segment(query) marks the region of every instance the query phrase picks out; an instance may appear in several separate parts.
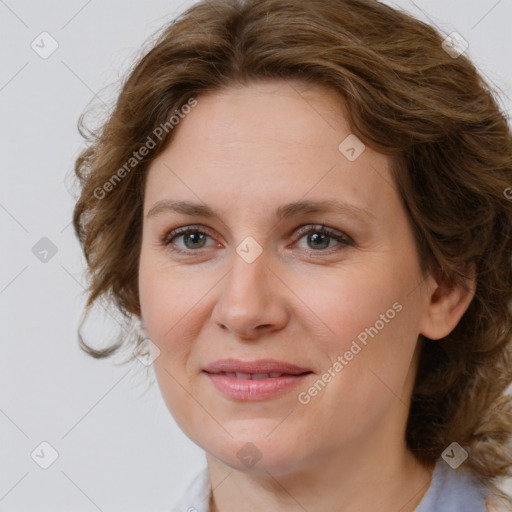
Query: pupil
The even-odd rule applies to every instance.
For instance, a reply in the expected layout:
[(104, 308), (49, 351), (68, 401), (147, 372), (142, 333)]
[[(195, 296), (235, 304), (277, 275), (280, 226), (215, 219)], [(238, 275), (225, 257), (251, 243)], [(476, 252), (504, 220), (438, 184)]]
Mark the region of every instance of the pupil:
[(197, 243), (197, 239), (195, 242), (194, 239), (196, 237), (203, 238), (202, 242), (203, 240), (204, 242), (204, 235), (201, 233), (189, 233), (184, 235), (184, 241), (186, 246), (188, 247), (189, 244), (187, 242), (192, 239), (192, 243)]
[[(309, 239), (311, 240), (309, 241), (313, 241), (313, 245), (315, 245), (315, 242), (319, 240), (321, 238), (323, 238), (324, 246), (320, 248), (325, 248), (330, 244), (325, 244), (325, 239), (329, 239), (328, 235), (327, 235), (320, 233), (316, 233), (311, 235), (310, 235)], [(317, 249), (319, 246), (320, 245), (316, 245)]]

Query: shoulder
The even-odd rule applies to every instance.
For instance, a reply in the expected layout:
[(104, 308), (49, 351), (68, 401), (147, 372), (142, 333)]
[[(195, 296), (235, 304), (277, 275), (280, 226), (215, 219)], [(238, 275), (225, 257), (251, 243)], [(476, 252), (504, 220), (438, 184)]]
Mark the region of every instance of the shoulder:
[[(489, 512), (486, 507), (486, 501), (488, 494), (488, 489), (477, 481), (467, 472), (460, 468), (456, 469), (451, 468), (444, 460), (440, 459), (436, 465), (433, 472), (431, 484), (415, 512), (437, 512), (441, 510), (444, 512)], [(501, 512), (498, 508), (495, 512)]]

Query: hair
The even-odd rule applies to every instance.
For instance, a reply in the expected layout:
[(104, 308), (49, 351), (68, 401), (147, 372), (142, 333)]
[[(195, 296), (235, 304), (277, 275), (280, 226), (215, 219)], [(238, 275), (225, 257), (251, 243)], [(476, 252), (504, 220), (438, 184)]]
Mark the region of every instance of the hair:
[[(476, 293), (462, 318), (450, 334), (439, 340), (430, 340), (420, 335), (421, 351), (406, 430), (406, 445), (421, 463), (433, 465), (452, 442), (458, 442), (470, 455), (461, 467), (495, 490), (496, 478), (510, 476), (512, 461), (509, 444), (512, 433), (512, 407), (506, 388), (512, 381), (511, 351), (512, 331), (512, 134), (497, 94), (464, 53), (455, 58), (442, 48), (444, 36), (435, 28), (402, 11), (372, 0), (205, 0), (195, 4), (164, 27), (148, 51), (138, 59), (123, 82), (115, 107), (98, 131), (83, 132), (84, 114), (79, 119), (78, 130), (89, 143), (76, 160), (75, 172), (80, 182), (80, 195), (74, 209), (73, 223), (88, 265), (88, 292), (84, 321), (96, 301), (102, 298), (120, 311), (126, 324), (140, 317), (138, 274), (146, 168), (173, 139), (169, 119), (195, 97), (236, 85), (243, 86), (259, 80), (295, 80), (336, 90), (346, 105), (351, 129), (368, 146), (390, 157), (394, 181), (411, 221), (423, 273), (437, 274), (455, 285), (468, 286), (467, 268), (472, 265), (476, 278)], [(83, 340), (79, 327), (78, 335), (81, 348), (98, 359), (116, 353), (125, 343), (137, 346), (143, 340), (138, 334), (131, 340), (121, 331), (116, 343), (104, 349), (94, 349)], [(153, 146), (147, 155), (137, 153), (150, 137)]]

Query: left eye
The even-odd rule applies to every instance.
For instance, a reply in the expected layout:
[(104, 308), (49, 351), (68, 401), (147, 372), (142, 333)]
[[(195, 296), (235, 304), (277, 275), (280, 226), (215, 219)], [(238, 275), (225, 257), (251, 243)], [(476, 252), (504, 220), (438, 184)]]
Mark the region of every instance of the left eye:
[[(317, 226), (315, 227), (308, 227), (304, 230), (300, 231), (297, 235), (300, 235), (299, 240), (306, 237), (306, 243), (312, 244), (314, 249), (319, 249), (323, 250), (329, 248), (331, 240), (338, 241), (338, 245), (352, 245), (351, 240), (346, 236), (338, 232), (325, 227), (326, 226)], [(310, 250), (309, 248), (305, 250)]]
[[(172, 231), (163, 237), (162, 244), (175, 252), (182, 253), (188, 253), (195, 252), (196, 249), (202, 249), (206, 247), (206, 242), (207, 238), (211, 238), (207, 232), (199, 228), (188, 227)], [(313, 245), (305, 250), (316, 252), (323, 252), (330, 247), (332, 240), (338, 241), (338, 246), (349, 246), (354, 244), (348, 236), (320, 225), (318, 226), (307, 226), (299, 230), (295, 235), (299, 242), (302, 238), (306, 238), (306, 243)], [(185, 247), (179, 247), (174, 241), (181, 238)]]

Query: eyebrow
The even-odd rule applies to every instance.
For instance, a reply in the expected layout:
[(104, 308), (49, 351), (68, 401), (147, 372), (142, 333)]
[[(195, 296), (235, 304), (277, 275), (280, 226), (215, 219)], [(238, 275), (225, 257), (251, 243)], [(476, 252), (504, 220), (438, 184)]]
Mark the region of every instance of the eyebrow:
[[(319, 201), (303, 200), (282, 205), (277, 208), (276, 213), (276, 217), (281, 220), (307, 214), (334, 212), (364, 220), (376, 219), (375, 215), (368, 210), (359, 207), (348, 203), (336, 200), (325, 200)], [(186, 201), (162, 200), (154, 204), (146, 215), (146, 219), (167, 212), (173, 212), (186, 215), (220, 219), (220, 215), (208, 206), (204, 204)]]

